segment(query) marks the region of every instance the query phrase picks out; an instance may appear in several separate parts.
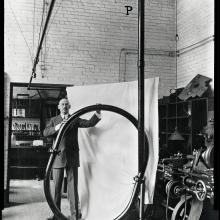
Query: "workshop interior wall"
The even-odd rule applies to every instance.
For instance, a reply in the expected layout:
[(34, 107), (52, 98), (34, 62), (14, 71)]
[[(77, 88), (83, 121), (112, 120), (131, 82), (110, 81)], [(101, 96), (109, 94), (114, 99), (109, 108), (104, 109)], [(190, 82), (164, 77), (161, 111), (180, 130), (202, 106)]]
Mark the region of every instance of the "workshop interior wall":
[[(81, 85), (137, 80), (137, 75), (138, 23), (137, 1), (115, 0), (99, 1), (101, 0), (78, 0), (74, 1), (66, 0), (56, 0), (50, 20), (40, 55), (36, 70), (36, 79), (33, 79), (32, 83), (51, 83)], [(9, 116), (9, 88), (10, 82), (29, 82), (32, 71), (33, 61), (36, 55), (39, 40), (40, 26), (43, 18), (43, 24), (47, 15), (42, 16), (42, 11), (48, 12), (50, 0), (37, 1), (35, 0), (6, 0), (4, 6), (4, 41), (5, 100), (4, 104), (5, 126), (5, 134), (7, 137), (8, 125), (7, 117)], [(175, 48), (175, 21), (174, 17), (175, 11), (175, 0), (169, 0), (163, 1), (155, 0), (147, 0), (145, 3), (145, 43), (146, 57), (145, 78), (160, 76), (159, 93), (159, 97), (166, 94), (169, 95), (169, 89), (175, 86), (175, 58), (170, 56)], [(5, 152), (5, 176), (7, 173), (7, 153), (8, 145), (6, 136), (4, 144)], [(124, 6), (132, 6), (132, 10), (127, 16), (127, 8)]]
[[(56, 0), (50, 22), (37, 67), (37, 78), (32, 82), (53, 83), (60, 83), (80, 85), (117, 82), (122, 81), (131, 81), (137, 79), (137, 57), (138, 35), (137, 1), (128, 2), (124, 0), (106, 1), (95, 0), (73, 1), (66, 0), (62, 1)], [(200, 74), (214, 78), (214, 43), (212, 39), (194, 48), (182, 53), (182, 49), (195, 44), (214, 35), (214, 1), (206, 0), (202, 1), (196, 0), (179, 0), (177, 4), (177, 32), (179, 39), (177, 43), (177, 49), (181, 51), (177, 61), (177, 79), (178, 87), (184, 87), (195, 75)], [(34, 58), (36, 54), (43, 8), (45, 2), (45, 11), (48, 11), (50, 1), (39, 1), (31, 0), (13, 1), (7, 0), (5, 4), (5, 40), (4, 44), (5, 66), (5, 71), (13, 82), (29, 82)], [(176, 1), (172, 0), (163, 1), (149, 0), (145, 2), (145, 78), (160, 76), (159, 93), (159, 98), (165, 95), (169, 95), (169, 89), (175, 87), (176, 76), (175, 59), (172, 53), (175, 49), (175, 35), (176, 31), (175, 16)], [(134, 8), (126, 15), (126, 5), (130, 5)]]
[[(96, 0), (91, 1), (85, 0), (69, 1), (71, 0), (57, 0), (55, 4), (46, 36), (39, 59), (37, 67), (37, 78), (32, 82), (53, 83), (61, 83), (79, 85), (106, 83), (135, 80), (137, 79), (137, 56), (130, 56), (129, 50), (137, 53), (138, 43), (138, 22), (137, 1), (113, 0), (104, 1)], [(40, 1), (30, 0), (15, 1), (7, 0), (5, 6), (5, 70), (11, 77), (11, 81), (22, 82), (29, 82), (32, 68), (32, 63), (36, 53), (42, 16), (43, 2), (45, 2), (45, 11), (48, 11), (50, 1)], [(152, 55), (146, 55), (146, 66), (145, 70), (147, 78), (160, 76), (160, 96), (168, 93), (169, 89), (174, 86), (175, 76), (174, 57), (168, 55), (175, 49), (175, 21), (174, 17), (175, 11), (175, 0), (160, 1), (156, 0), (149, 0), (145, 2), (145, 48), (146, 52)], [(127, 65), (126, 70), (124, 58), (127, 53), (130, 61)], [(126, 5), (132, 6), (132, 11), (127, 15)]]
[[(37, 67), (37, 76), (33, 83), (51, 83), (81, 85), (107, 83), (137, 80), (137, 74), (138, 21), (137, 0), (108, 0), (104, 1), (98, 0), (61, 0), (57, 0), (55, 4), (46, 36), (42, 48)], [(5, 85), (4, 115), (6, 126), (9, 113), (9, 82), (29, 82), (39, 39), (40, 26), (42, 18), (43, 2), (45, 6), (44, 11), (48, 11), (50, 0), (37, 1), (33, 0), (6, 0), (4, 6), (4, 57)], [(158, 98), (169, 94), (169, 89), (176, 87), (176, 72), (174, 52), (176, 48), (175, 36), (176, 32), (176, 0), (145, 0), (145, 78), (160, 77)], [(186, 47), (214, 34), (214, 1), (208, 0), (177, 0), (177, 31), (179, 38), (178, 49)], [(213, 78), (214, 70), (214, 63), (213, 40), (203, 45), (180, 55), (177, 60), (178, 87), (184, 87), (197, 73)], [(126, 15), (126, 5), (132, 6), (133, 10)], [(7, 152), (8, 143), (4, 142), (5, 152)], [(7, 160), (5, 160), (5, 170), (7, 167)]]
[(177, 33), (179, 37), (177, 48), (180, 52), (180, 55), (177, 60), (178, 87), (184, 87), (198, 74), (204, 75), (213, 79), (211, 85), (214, 89), (214, 37), (214, 0), (177, 0)]

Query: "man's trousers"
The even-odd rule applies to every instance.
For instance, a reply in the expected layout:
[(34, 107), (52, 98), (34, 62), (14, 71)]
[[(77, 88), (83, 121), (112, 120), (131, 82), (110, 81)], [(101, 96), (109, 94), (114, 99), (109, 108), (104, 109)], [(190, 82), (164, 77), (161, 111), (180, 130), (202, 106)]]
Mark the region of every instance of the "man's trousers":
[[(78, 200), (79, 202), (78, 193), (78, 167), (66, 167), (67, 181), (67, 193), (70, 206), (71, 220), (75, 220), (78, 215)], [(62, 186), (64, 175), (64, 169), (66, 168), (54, 168), (53, 171), (53, 178), (55, 190), (54, 193), (54, 201), (58, 209), (61, 210), (61, 202), (62, 190)]]

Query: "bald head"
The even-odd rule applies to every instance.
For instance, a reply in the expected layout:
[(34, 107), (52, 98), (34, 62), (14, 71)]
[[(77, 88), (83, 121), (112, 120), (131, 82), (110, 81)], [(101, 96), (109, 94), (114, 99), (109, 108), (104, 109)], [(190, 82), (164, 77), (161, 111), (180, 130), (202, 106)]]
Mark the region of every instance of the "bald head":
[(65, 115), (69, 113), (69, 108), (70, 110), (71, 106), (68, 99), (66, 98), (64, 98), (60, 100), (58, 106), (59, 111), (60, 109), (60, 113)]

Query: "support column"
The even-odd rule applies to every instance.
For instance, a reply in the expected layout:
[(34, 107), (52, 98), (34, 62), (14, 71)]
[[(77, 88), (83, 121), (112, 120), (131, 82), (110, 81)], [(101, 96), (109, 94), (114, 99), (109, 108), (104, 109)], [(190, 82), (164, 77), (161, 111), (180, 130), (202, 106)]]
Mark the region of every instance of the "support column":
[[(144, 4), (144, 0), (138, 0), (138, 156), (138, 169), (139, 173), (143, 170), (144, 160), (147, 159), (143, 157), (145, 156), (144, 149), (145, 140), (144, 135), (144, 77), (144, 65), (145, 67), (144, 58), (144, 8), (145, 10)], [(140, 198), (140, 208), (139, 219), (141, 220), (143, 219), (144, 207), (144, 191), (145, 187), (144, 186), (144, 182), (141, 183)]]

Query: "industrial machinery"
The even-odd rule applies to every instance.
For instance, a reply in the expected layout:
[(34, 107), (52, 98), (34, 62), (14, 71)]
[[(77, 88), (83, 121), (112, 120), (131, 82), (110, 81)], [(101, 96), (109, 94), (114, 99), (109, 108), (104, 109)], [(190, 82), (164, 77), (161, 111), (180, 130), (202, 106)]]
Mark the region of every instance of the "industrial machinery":
[[(184, 155), (179, 152), (168, 158), (164, 158), (159, 161), (158, 167), (159, 179), (164, 183), (167, 200), (166, 204), (163, 205), (166, 207), (166, 219), (168, 219), (168, 210), (172, 210), (171, 220), (184, 219), (199, 219), (202, 211), (203, 205), (203, 200), (208, 199), (213, 200), (214, 194), (214, 164), (213, 160), (214, 154), (214, 133), (212, 124), (206, 126), (203, 130), (202, 134), (205, 138), (205, 146), (193, 151), (193, 155)], [(179, 202), (175, 203), (175, 207), (169, 206), (169, 201), (176, 198)]]

